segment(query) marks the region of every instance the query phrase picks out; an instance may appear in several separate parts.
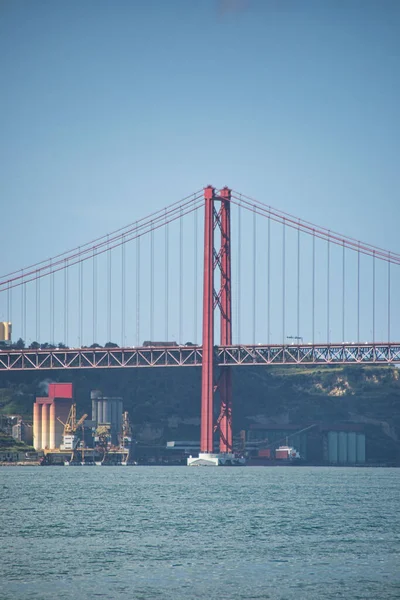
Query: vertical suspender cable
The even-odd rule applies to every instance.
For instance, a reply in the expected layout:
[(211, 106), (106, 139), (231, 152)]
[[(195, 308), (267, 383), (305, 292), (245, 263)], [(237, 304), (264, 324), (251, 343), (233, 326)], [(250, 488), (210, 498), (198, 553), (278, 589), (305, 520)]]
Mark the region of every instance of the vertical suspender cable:
[(67, 343), (68, 333), (67, 335), (68, 321), (68, 273), (67, 260), (69, 259), (65, 259), (64, 264), (64, 331), (63, 340), (65, 345), (69, 345)]
[(140, 237), (138, 237), (136, 241), (136, 346), (140, 346)]
[(83, 261), (80, 261), (79, 266), (80, 286), (80, 319), (79, 328), (80, 346), (83, 346), (83, 314), (84, 308), (83, 295), (84, 297), (83, 290), (84, 281), (83, 272)]
[(237, 287), (238, 291), (237, 296), (237, 328), (238, 344), (242, 343), (241, 342), (241, 249), (242, 245), (241, 240), (241, 217), (242, 207), (240, 202), (238, 209), (238, 248), (237, 271)]
[(179, 230), (179, 343), (182, 344), (183, 342), (183, 226), (182, 209), (180, 209)]
[(342, 267), (342, 343), (344, 343), (345, 339), (345, 243), (343, 239), (343, 246)]
[(198, 291), (198, 212), (196, 209), (194, 212), (194, 333), (193, 342), (197, 343), (197, 330), (198, 322), (197, 324), (198, 316), (198, 295), (197, 297)]
[[(10, 282), (8, 282), (7, 295), (7, 321), (10, 322)], [(36, 282), (36, 286), (39, 279), (37, 277)]]
[[(166, 221), (165, 230), (165, 291), (165, 341), (169, 340), (169, 226)], [(165, 221), (167, 220), (167, 216), (165, 214)]]
[(28, 332), (26, 326), (26, 284), (24, 281), (24, 339), (23, 337), (24, 341), (28, 336)]
[(312, 249), (312, 340), (313, 346), (315, 343), (315, 230), (313, 230)]
[(357, 257), (357, 341), (359, 344), (360, 340), (360, 249), (358, 246)]
[(55, 283), (54, 276), (55, 276), (53, 271), (51, 271), (50, 278), (50, 282), (51, 304), (51, 331), (50, 336), (52, 345), (53, 344), (55, 344)]
[(271, 268), (270, 270), (271, 264), (270, 258), (271, 244), (271, 220), (268, 216), (268, 235), (267, 258), (267, 338), (268, 346), (270, 343), (270, 300), (271, 296), (270, 291), (270, 282)]
[(24, 281), (23, 286), (23, 295), (24, 303), (23, 301), (24, 310), (23, 317), (24, 331), (24, 335), (23, 339), (26, 340), (27, 336), (26, 317), (27, 306), (26, 297), (26, 284)]
[(62, 343), (66, 345), (66, 291), (66, 263), (67, 259), (64, 259), (63, 276), (63, 283), (62, 287), (63, 295), (63, 308), (62, 315), (63, 313), (63, 318), (62, 339), (61, 336), (62, 342)]
[(51, 311), (52, 325), (51, 336), (51, 340), (54, 345), (56, 343), (55, 336), (55, 281), (54, 276), (55, 278), (54, 272), (52, 272), (50, 278), (51, 276), (51, 304), (52, 302)]
[(254, 346), (256, 342), (256, 208), (254, 205), (253, 212), (253, 337), (252, 335), (253, 341)]
[(50, 319), (49, 328), (49, 339), (50, 343), (54, 343), (54, 340), (52, 339), (53, 321), (54, 316), (53, 313), (53, 291), (52, 264), (52, 259), (50, 259), (50, 267), (49, 288), (50, 293), (49, 302), (49, 321)]
[[(79, 262), (78, 269), (78, 344), (80, 348), (82, 345), (81, 327), (82, 317), (81, 318), (82, 310), (82, 298), (81, 287), (82, 283), (81, 274), (81, 262)], [(79, 250), (79, 256), (80, 254), (80, 248)]]
[(327, 252), (327, 342), (329, 345), (330, 341), (330, 244), (329, 233), (328, 231)]
[(93, 275), (92, 273), (93, 279), (93, 319), (93, 343), (97, 343), (97, 256), (94, 248), (93, 251), (93, 256), (92, 261)]
[[(21, 304), (20, 306), (21, 310), (20, 319), (21, 317), (20, 328), (20, 336), (23, 340), (24, 338), (24, 333), (23, 314), (24, 309), (23, 306), (23, 285), (21, 285), (20, 288), (20, 294)], [(23, 269), (22, 271), (22, 278), (23, 276)]]
[(109, 241), (107, 235), (107, 339), (110, 343), (112, 335), (111, 319), (112, 305), (112, 294), (111, 289), (112, 291), (111, 277), (112, 273), (111, 271), (112, 267), (111, 262), (111, 251), (109, 247)]
[[(8, 282), (7, 293), (7, 321), (10, 322), (11, 322), (11, 294), (10, 281)], [(36, 279), (36, 286), (37, 286), (39, 279)]]
[(391, 336), (391, 284), (391, 262), (390, 253), (389, 251), (388, 270), (388, 322), (387, 327), (388, 325), (388, 341), (390, 344)]
[(376, 299), (375, 280), (375, 249), (373, 252), (373, 281), (372, 302), (372, 323), (373, 321), (372, 330), (372, 341), (375, 342), (375, 303)]
[(38, 313), (37, 334), (37, 341), (40, 342), (41, 338), (41, 280), (39, 277), (37, 281), (38, 283)]
[(285, 217), (283, 220), (282, 244), (282, 344), (285, 344), (285, 292), (286, 276), (285, 270), (286, 258), (285, 254), (286, 254), (285, 242), (286, 236), (286, 232)]
[[(20, 297), (20, 336), (23, 340), (24, 336), (23, 325), (23, 285), (21, 285), (20, 287), (19, 285)], [(22, 278), (23, 276), (23, 269), (22, 271)]]
[(150, 340), (154, 341), (154, 237), (153, 222), (151, 222), (150, 239)]
[(300, 341), (300, 228), (297, 231), (297, 338), (298, 344)]
[[(22, 285), (20, 286), (21, 292), (21, 337), (25, 342), (26, 340), (26, 285), (24, 281), (23, 280), (23, 276), (22, 277)], [(23, 272), (22, 270), (22, 276)]]
[(125, 345), (125, 237), (123, 234), (122, 238), (121, 251), (121, 344), (123, 348)]
[[(36, 288), (36, 324), (35, 339), (38, 343), (39, 341), (39, 331), (40, 309), (40, 278), (38, 277), (37, 276), (35, 284)], [(9, 310), (8, 313), (9, 315)]]

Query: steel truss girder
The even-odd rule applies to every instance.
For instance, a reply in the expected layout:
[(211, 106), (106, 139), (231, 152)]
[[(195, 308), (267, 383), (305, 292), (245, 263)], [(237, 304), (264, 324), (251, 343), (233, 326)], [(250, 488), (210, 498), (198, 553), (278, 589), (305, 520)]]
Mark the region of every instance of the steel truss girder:
[(388, 364), (400, 362), (400, 343), (393, 343), (339, 344), (275, 345), (240, 346), (220, 347), (217, 352), (217, 361), (220, 366), (247, 365), (287, 365), (360, 364)]
[[(182, 367), (194, 367), (202, 365), (202, 346), (181, 346), (176, 347), (150, 348), (146, 347), (130, 348), (39, 350), (0, 350), (0, 371), (55, 370), (102, 368)], [(214, 347), (215, 364), (221, 367), (228, 366), (302, 365), (357, 364), (400, 364), (400, 341), (390, 343), (290, 345), (264, 345), (218, 346)]]
[(202, 350), (201, 346), (179, 347), (147, 348), (142, 347), (138, 348), (76, 349), (64, 350), (6, 350), (0, 351), (0, 371), (77, 369), (104, 368), (151, 367), (192, 366), (200, 366), (202, 362)]

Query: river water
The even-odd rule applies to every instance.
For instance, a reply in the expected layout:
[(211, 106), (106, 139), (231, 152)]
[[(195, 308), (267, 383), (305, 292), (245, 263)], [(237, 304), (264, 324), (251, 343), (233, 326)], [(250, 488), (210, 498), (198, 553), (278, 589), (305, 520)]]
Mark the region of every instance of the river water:
[(156, 467), (11, 467), (0, 469), (0, 600), (90, 599), (185, 600), (195, 599), (242, 600), (259, 599), (286, 600), (359, 599), (400, 599), (400, 469), (275, 467), (214, 468)]

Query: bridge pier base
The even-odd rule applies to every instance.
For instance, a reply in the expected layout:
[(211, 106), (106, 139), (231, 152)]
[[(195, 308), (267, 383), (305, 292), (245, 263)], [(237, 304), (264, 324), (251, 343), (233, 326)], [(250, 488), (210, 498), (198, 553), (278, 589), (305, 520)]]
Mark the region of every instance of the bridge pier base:
[(187, 460), (187, 465), (190, 466), (245, 466), (245, 458), (235, 456), (233, 453), (199, 453), (198, 457), (194, 457), (190, 456)]

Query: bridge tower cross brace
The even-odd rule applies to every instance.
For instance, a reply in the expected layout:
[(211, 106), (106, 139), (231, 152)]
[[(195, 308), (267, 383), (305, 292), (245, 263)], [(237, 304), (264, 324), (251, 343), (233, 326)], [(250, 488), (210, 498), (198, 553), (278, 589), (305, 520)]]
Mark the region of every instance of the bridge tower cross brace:
[[(232, 388), (231, 371), (229, 367), (223, 367), (220, 372), (218, 382), (214, 384), (214, 311), (218, 307), (220, 314), (220, 345), (232, 345), (232, 306), (231, 283), (231, 243), (230, 210), (231, 190), (226, 187), (222, 189), (218, 196), (212, 186), (207, 186), (204, 190), (205, 213), (204, 218), (204, 281), (203, 288), (202, 375), (201, 408), (201, 429), (200, 452), (205, 453), (213, 453), (213, 433), (218, 430), (220, 435), (220, 453), (227, 453), (232, 451)], [(213, 410), (214, 393), (218, 389), (220, 398), (220, 413), (215, 425)], [(220, 247), (217, 251), (214, 242), (214, 232), (218, 227), (220, 234)], [(215, 271), (220, 271), (220, 287), (218, 292), (215, 288), (214, 277)], [(217, 212), (216, 202), (220, 202), (220, 207)]]

